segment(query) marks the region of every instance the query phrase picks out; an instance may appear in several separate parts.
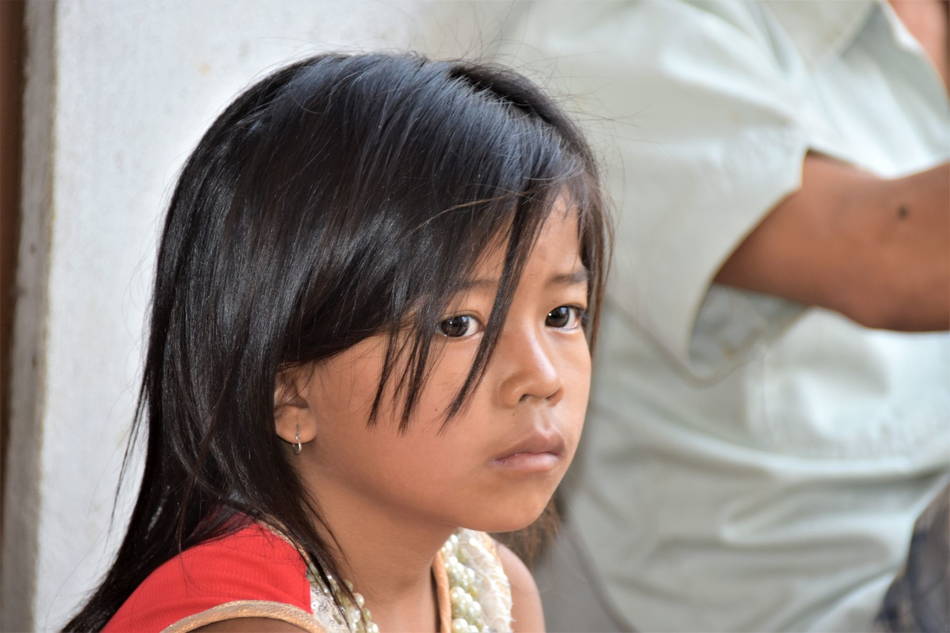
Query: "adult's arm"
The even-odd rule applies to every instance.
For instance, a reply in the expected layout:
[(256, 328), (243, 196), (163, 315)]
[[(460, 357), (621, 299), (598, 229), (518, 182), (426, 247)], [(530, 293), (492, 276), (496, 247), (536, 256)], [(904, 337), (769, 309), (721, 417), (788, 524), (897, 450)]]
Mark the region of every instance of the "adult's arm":
[(804, 161), (801, 187), (778, 203), (728, 258), (715, 278), (719, 283), (766, 293), (834, 310), (867, 327), (909, 331), (947, 330), (950, 325), (950, 164), (944, 164), (897, 179), (884, 179), (820, 155), (808, 154)]

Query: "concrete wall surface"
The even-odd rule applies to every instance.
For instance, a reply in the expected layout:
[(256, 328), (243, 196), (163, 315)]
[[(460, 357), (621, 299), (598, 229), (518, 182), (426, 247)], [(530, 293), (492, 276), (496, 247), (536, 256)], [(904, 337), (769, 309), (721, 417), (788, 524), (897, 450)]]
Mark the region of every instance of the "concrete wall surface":
[(436, 3), (413, 0), (358, 1), (263, 0), (32, 0), (27, 7), (28, 41), (22, 233), (17, 283), (20, 293), (14, 329), (13, 393), (3, 549), (0, 630), (50, 630), (60, 628), (104, 571), (120, 538), (137, 481), (138, 454), (133, 456), (128, 485), (118, 499), (114, 521), (110, 521), (119, 469), (133, 412), (142, 355), (143, 325), (162, 213), (180, 165), (214, 117), (243, 87), (279, 65), (322, 50), (416, 49), (437, 56), (479, 53), (483, 33), (469, 25), (466, 3)]

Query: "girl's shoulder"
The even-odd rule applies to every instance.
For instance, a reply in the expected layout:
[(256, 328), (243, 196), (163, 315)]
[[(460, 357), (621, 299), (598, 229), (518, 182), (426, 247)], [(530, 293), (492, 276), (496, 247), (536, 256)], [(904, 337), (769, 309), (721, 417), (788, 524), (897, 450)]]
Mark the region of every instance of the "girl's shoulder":
[(106, 632), (133, 631), (189, 631), (211, 623), (231, 618), (254, 615), (288, 621), (306, 630), (315, 630), (310, 612), (310, 586), (307, 578), (305, 562), (293, 545), (263, 525), (251, 524), (235, 532), (188, 549), (161, 565), (141, 583), (104, 628)]

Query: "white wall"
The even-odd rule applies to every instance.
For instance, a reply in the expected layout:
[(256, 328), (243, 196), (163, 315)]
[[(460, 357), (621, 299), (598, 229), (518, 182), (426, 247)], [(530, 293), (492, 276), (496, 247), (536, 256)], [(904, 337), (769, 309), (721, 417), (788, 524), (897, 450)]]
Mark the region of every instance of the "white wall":
[(466, 5), (403, 0), (368, 1), (260, 0), (32, 0), (28, 6), (28, 44), (24, 182), (24, 223), (17, 282), (22, 294), (18, 303), (14, 336), (13, 397), (4, 529), (1, 630), (50, 630), (61, 626), (102, 572), (118, 542), (136, 480), (122, 498), (113, 528), (109, 522), (119, 467), (133, 410), (142, 352), (144, 318), (161, 215), (180, 165), (207, 125), (241, 88), (283, 63), (320, 50), (401, 49), (408, 47), (435, 55), (479, 52), (486, 35), (468, 25)]

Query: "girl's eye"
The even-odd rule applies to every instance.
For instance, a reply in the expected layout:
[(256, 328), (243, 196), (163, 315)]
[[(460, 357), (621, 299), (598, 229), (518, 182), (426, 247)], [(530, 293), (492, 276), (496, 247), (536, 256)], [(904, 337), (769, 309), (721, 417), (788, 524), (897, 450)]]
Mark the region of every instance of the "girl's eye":
[(586, 318), (586, 311), (581, 308), (574, 306), (559, 306), (548, 313), (545, 322), (546, 326), (568, 330), (573, 330), (583, 325)]
[(449, 338), (460, 338), (472, 335), (480, 331), (481, 324), (475, 317), (468, 315), (456, 315), (448, 318), (440, 322), (438, 326), (440, 333)]

